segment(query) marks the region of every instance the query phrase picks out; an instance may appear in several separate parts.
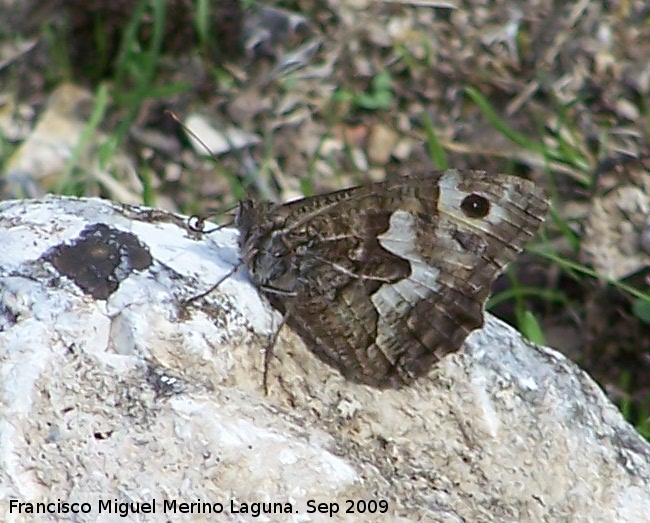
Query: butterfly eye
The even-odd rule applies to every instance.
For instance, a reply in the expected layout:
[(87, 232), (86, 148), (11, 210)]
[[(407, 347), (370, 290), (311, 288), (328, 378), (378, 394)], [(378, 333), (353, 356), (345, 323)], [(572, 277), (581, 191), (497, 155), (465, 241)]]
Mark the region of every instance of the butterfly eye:
[(484, 197), (475, 193), (466, 197), (461, 204), (461, 208), (465, 215), (471, 218), (483, 218), (490, 212), (490, 202)]

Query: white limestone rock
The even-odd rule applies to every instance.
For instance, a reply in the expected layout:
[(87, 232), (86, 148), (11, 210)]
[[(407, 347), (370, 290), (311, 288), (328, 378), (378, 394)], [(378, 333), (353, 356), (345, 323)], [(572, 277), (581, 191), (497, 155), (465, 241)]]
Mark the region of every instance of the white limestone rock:
[[(313, 356), (287, 328), (283, 329), (270, 362), (267, 396), (263, 387), (264, 351), (279, 319), (247, 280), (245, 270), (239, 271), (206, 297), (186, 306), (183, 301), (208, 289), (237, 262), (236, 232), (227, 228), (206, 236), (190, 231), (183, 216), (102, 201), (52, 197), (40, 200), (0, 202), (0, 521), (56, 521), (72, 518), (61, 503), (87, 503), (88, 514), (75, 514), (76, 521), (123, 521), (113, 503), (127, 503), (129, 521), (381, 521), (500, 522), (511, 521), (634, 522), (650, 520), (650, 448), (584, 372), (553, 350), (531, 346), (511, 328), (489, 315), (484, 328), (472, 334), (461, 351), (448, 356), (413, 387), (382, 391), (349, 382)], [(256, 502), (275, 503), (294, 512), (255, 515)], [(180, 512), (180, 504), (198, 500), (219, 513)], [(339, 514), (309, 513), (311, 499), (328, 509), (338, 502)], [(53, 513), (35, 516), (24, 510), (50, 501)], [(165, 505), (175, 503), (176, 511), (164, 513)], [(366, 512), (345, 513), (350, 506)], [(154, 504), (155, 514), (141, 512)]]

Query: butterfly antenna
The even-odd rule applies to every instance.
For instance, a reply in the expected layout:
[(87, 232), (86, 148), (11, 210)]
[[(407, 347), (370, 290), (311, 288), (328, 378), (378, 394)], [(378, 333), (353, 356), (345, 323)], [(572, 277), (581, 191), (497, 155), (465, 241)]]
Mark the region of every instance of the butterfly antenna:
[(202, 232), (208, 234), (221, 230), (223, 228), (231, 226), (235, 223), (235, 218), (231, 217), (229, 221), (223, 223), (209, 230), (205, 230), (206, 221), (212, 218), (226, 214), (232, 214), (233, 210), (238, 206), (234, 206), (229, 208), (224, 211), (220, 210), (215, 211), (203, 216), (197, 215), (191, 215), (188, 221), (188, 225), (194, 232)]
[(177, 115), (172, 111), (166, 108), (165, 114), (171, 118), (192, 138), (204, 148), (208, 155), (214, 157), (212, 152), (205, 142), (191, 129), (181, 122)]
[[(249, 147), (238, 147), (225, 132), (222, 136), (229, 146), (230, 152), (239, 162), (241, 173), (238, 177), (245, 188), (254, 187), (259, 194), (268, 199), (276, 200), (278, 196), (277, 193), (271, 186), (258, 176), (259, 170), (251, 153)], [(169, 110), (164, 111), (194, 140), (215, 160), (217, 159), (209, 146), (191, 129), (182, 123), (176, 114)]]
[[(205, 222), (212, 218), (226, 214), (232, 214), (233, 210), (237, 208), (238, 204), (235, 204), (225, 209), (221, 208), (209, 211), (211, 212), (204, 216), (192, 215), (189, 220), (189, 227), (196, 232), (211, 233), (234, 224), (234, 217), (227, 222), (205, 232)], [(184, 131), (187, 134), (203, 147), (207, 154), (216, 160), (216, 158), (208, 146), (193, 130), (182, 123), (177, 115), (172, 111), (168, 109), (164, 113), (177, 123)], [(234, 144), (228, 142), (231, 146)]]

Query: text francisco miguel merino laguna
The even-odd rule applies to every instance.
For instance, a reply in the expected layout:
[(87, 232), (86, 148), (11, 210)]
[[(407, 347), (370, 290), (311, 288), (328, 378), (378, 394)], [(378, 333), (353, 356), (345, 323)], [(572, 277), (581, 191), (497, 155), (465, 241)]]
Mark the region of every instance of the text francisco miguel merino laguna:
[(106, 500), (98, 499), (96, 503), (80, 502), (69, 502), (60, 500), (49, 502), (21, 502), (13, 498), (9, 502), (9, 514), (70, 514), (77, 513), (86, 514), (92, 512), (94, 507), (99, 514), (103, 513), (116, 514), (122, 517), (126, 517), (132, 514), (154, 514), (158, 512), (175, 514), (180, 513), (196, 514), (245, 513), (255, 517), (265, 514), (294, 513), (292, 504), (288, 502), (281, 503), (261, 502), (248, 503), (231, 500), (229, 504), (225, 504), (217, 502), (204, 502), (199, 499), (195, 502), (179, 502), (175, 500), (164, 500), (157, 503), (155, 499), (148, 501), (121, 502), (116, 499), (110, 499)]

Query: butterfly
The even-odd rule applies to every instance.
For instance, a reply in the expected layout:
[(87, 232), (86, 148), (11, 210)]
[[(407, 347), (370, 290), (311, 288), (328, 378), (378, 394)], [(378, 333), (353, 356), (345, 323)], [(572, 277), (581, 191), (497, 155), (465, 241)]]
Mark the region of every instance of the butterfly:
[(485, 303), (489, 297), (492, 282), (519, 253), (540, 227), (549, 205), (542, 189), (530, 181), (513, 176), (479, 171), (451, 169), (411, 175), (309, 197), (282, 204), (266, 201), (242, 200), (233, 221), (238, 230), (242, 263), (247, 267), (252, 282), (319, 358), (338, 369), (347, 379), (381, 388), (402, 386), (427, 373), (433, 364), (446, 354), (458, 350), (470, 332), (482, 326)]

